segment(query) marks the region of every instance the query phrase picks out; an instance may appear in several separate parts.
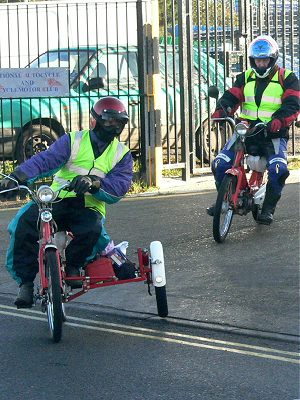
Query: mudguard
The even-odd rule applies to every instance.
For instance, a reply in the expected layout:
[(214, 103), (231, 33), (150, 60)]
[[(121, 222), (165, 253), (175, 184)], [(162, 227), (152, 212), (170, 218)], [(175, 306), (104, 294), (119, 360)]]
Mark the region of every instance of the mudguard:
[(160, 241), (154, 241), (150, 243), (150, 257), (152, 272), (152, 277), (153, 285), (156, 287), (162, 287), (166, 285), (166, 280), (165, 267), (164, 260), (163, 249), (162, 245)]
[(253, 200), (254, 198), (254, 204), (256, 204), (260, 206), (262, 206), (263, 202), (265, 198), (266, 187), (266, 183), (260, 187), (254, 195)]

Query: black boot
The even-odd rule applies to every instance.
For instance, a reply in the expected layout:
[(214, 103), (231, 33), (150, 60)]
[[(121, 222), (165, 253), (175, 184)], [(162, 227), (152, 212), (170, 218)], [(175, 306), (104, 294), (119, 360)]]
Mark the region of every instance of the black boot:
[(279, 200), (281, 196), (280, 194), (276, 194), (272, 191), (271, 187), (267, 184), (265, 197), (262, 209), (261, 214), (258, 215), (257, 222), (260, 224), (266, 225), (270, 225), (273, 221), (273, 216), (277, 203)]
[(207, 214), (210, 216), (214, 216), (215, 206), (215, 204), (213, 204), (213, 205), (207, 208), (206, 209)]
[(67, 285), (74, 289), (81, 288), (83, 283), (82, 280), (68, 280), (68, 277), (76, 277), (80, 276), (80, 273), (78, 268), (72, 267), (68, 267), (67, 265), (66, 270), (66, 279), (65, 281)]
[[(206, 211), (208, 215), (213, 217), (214, 215), (215, 208), (215, 204), (210, 205), (212, 206), (206, 208)], [(215, 185), (217, 190), (217, 192), (220, 186), (220, 184), (215, 181)]]
[(31, 308), (33, 303), (33, 300), (34, 286), (33, 282), (26, 282), (20, 285), (18, 295), (14, 303), (17, 307), (18, 308)]

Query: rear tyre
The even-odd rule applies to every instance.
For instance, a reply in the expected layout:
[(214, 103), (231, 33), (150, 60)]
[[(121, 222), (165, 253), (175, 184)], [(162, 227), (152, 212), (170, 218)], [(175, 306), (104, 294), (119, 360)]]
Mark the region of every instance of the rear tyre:
[(235, 191), (236, 186), (237, 182), (237, 177), (230, 175), (225, 175), (219, 189), (216, 203), (214, 211), (213, 224), (213, 236), (215, 241), (219, 243), (224, 242), (227, 235), (230, 229), (233, 217), (233, 212), (234, 212), (232, 204), (232, 195)]
[(253, 204), (252, 209), (252, 214), (253, 218), (257, 223), (258, 217), (258, 216), (260, 212), (259, 206), (257, 204)]
[(64, 316), (62, 305), (62, 296), (60, 282), (60, 276), (59, 267), (57, 259), (57, 254), (55, 249), (47, 249), (45, 253), (45, 266), (46, 274), (48, 281), (47, 298), (47, 313), (48, 323), (50, 331), (52, 338), (55, 343), (59, 342), (61, 340), (62, 332), (62, 327)]

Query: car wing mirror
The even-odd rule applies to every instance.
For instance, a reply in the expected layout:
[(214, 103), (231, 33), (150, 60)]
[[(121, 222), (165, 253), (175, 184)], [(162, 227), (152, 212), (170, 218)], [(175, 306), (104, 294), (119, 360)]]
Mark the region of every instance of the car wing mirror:
[(98, 77), (94, 78), (88, 79), (86, 84), (84, 84), (83, 91), (85, 92), (97, 89), (103, 89), (105, 86), (105, 79), (102, 77)]

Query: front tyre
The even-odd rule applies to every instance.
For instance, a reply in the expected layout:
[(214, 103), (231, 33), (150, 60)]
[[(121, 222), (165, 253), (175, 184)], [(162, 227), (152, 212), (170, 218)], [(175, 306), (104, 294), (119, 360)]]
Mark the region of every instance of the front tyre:
[(45, 267), (46, 275), (48, 280), (47, 297), (47, 313), (48, 323), (50, 331), (52, 338), (55, 343), (59, 342), (61, 340), (62, 332), (62, 327), (64, 316), (62, 305), (62, 296), (60, 282), (60, 274), (58, 262), (57, 257), (56, 249), (50, 248), (46, 249), (45, 256)]
[(258, 218), (261, 212), (261, 211), (260, 207), (256, 204), (253, 204), (252, 209), (252, 213), (253, 219), (257, 222), (258, 222)]
[(168, 307), (166, 289), (166, 280), (164, 260), (163, 250), (161, 242), (157, 241), (153, 241), (150, 245), (150, 252), (151, 272), (153, 284), (155, 288), (155, 291), (158, 315), (163, 318), (167, 317), (168, 313)]
[(216, 203), (214, 211), (213, 224), (213, 236), (215, 241), (219, 243), (224, 242), (227, 235), (229, 231), (232, 222), (234, 209), (232, 203), (232, 196), (235, 191), (236, 186), (237, 182), (237, 177), (230, 175), (225, 175), (219, 189)]

